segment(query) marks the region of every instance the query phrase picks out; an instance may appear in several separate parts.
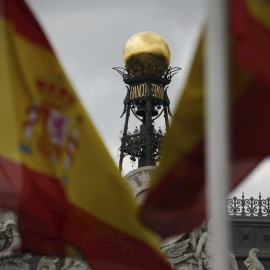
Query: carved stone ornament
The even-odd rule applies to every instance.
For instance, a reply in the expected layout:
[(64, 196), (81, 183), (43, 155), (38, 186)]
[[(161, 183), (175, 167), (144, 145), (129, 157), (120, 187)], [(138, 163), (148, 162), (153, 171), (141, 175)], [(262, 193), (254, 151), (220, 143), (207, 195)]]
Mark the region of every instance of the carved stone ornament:
[[(163, 247), (163, 250), (170, 261), (175, 268), (181, 270), (205, 270), (209, 269), (213, 270), (211, 257), (207, 256), (203, 250), (199, 257), (196, 256), (196, 253), (192, 253), (193, 248), (191, 243), (192, 239), (192, 235), (190, 234), (188, 239), (178, 241), (167, 246)], [(230, 265), (229, 270), (238, 270), (237, 263), (234, 255), (229, 252), (229, 261)], [(204, 235), (203, 237), (202, 239), (204, 239)]]
[(37, 267), (37, 270), (57, 270), (57, 263), (59, 260), (59, 258), (57, 257), (45, 257), (45, 256), (41, 258)]
[(244, 261), (243, 266), (243, 270), (265, 270), (264, 266), (262, 264), (258, 259), (257, 256), (257, 252), (258, 254), (259, 250), (255, 248), (250, 250), (248, 258)]
[(12, 265), (17, 266), (22, 268), (24, 264), (28, 262), (31, 257), (31, 254), (27, 253), (26, 254), (20, 255), (15, 255), (3, 254), (0, 255), (0, 269), (2, 269), (2, 266), (7, 265)]
[(187, 235), (185, 234), (174, 237), (167, 239), (161, 243), (162, 250), (171, 263), (175, 268), (175, 269), (188, 270), (192, 269), (193, 270), (198, 270), (198, 263), (196, 259), (194, 257), (194, 252), (196, 251), (196, 247), (194, 247), (194, 239), (195, 234), (197, 237), (197, 230)]
[(17, 221), (17, 216), (16, 212), (5, 210), (0, 210), (0, 269), (6, 270), (6, 269), (10, 270), (19, 269), (23, 270), (24, 269), (28, 269), (28, 261), (31, 257), (29, 253), (21, 255), (22, 254), (16, 254), (12, 251), (19, 248), (21, 243), (20, 235), (18, 230)]
[(77, 258), (67, 257), (66, 259), (65, 257), (65, 262), (63, 268), (62, 266), (61, 270), (89, 270), (91, 269), (88, 264), (85, 260), (81, 258)]
[(64, 266), (61, 268), (60, 269), (59, 262), (59, 258), (57, 257), (45, 257), (45, 256), (41, 258), (37, 267), (37, 270), (89, 270), (91, 269), (88, 264), (84, 259), (80, 258), (70, 257), (66, 257), (64, 262)]
[(0, 253), (9, 251), (9, 253), (11, 253), (13, 249), (19, 246), (20, 244), (20, 239), (18, 230), (16, 214), (14, 212), (8, 211), (0, 211)]
[[(213, 270), (212, 260), (211, 256), (213, 245), (212, 237), (211, 220), (208, 223), (200, 228), (195, 229), (194, 231), (189, 234), (180, 235), (175, 237), (170, 238), (162, 242), (161, 245), (163, 251), (175, 269), (180, 270)], [(249, 256), (244, 263), (243, 270), (265, 270), (265, 269), (256, 256), (259, 250), (257, 249), (250, 249)], [(239, 270), (236, 259), (234, 254), (228, 252), (229, 258), (229, 270)]]

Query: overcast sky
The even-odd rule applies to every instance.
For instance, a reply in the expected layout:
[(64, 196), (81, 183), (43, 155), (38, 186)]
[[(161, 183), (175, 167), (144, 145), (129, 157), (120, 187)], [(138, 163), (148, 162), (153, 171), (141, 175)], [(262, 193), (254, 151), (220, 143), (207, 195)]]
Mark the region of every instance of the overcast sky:
[[(43, 28), (65, 71), (114, 160), (118, 162), (116, 155), (120, 146), (119, 133), (124, 128), (124, 118), (119, 118), (123, 110), (123, 102), (126, 92), (126, 88), (121, 76), (111, 68), (116, 67), (123, 67), (122, 53), (126, 42), (134, 34), (143, 31), (153, 31), (161, 35), (169, 44), (172, 54), (171, 67), (182, 67), (181, 71), (174, 77), (168, 91), (173, 111), (179, 96), (187, 75), (198, 35), (205, 16), (205, 0), (156, 0), (138, 1), (113, 0), (26, 0), (29, 4)], [(263, 198), (270, 196), (270, 167), (269, 162), (264, 162), (257, 171), (250, 176), (248, 180), (233, 193), (239, 196), (243, 190), (248, 197), (253, 196), (257, 198), (260, 190)], [(128, 173), (132, 168), (127, 157), (124, 166), (124, 173)], [(131, 131), (139, 123), (133, 121), (131, 125)]]

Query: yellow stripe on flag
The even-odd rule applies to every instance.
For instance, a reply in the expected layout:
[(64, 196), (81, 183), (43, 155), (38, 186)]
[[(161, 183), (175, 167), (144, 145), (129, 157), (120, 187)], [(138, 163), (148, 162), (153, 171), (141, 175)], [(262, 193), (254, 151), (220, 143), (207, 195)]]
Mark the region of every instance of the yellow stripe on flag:
[(247, 6), (251, 15), (255, 18), (261, 23), (267, 27), (270, 28), (270, 2), (267, 0), (256, 1), (252, 0), (246, 0)]

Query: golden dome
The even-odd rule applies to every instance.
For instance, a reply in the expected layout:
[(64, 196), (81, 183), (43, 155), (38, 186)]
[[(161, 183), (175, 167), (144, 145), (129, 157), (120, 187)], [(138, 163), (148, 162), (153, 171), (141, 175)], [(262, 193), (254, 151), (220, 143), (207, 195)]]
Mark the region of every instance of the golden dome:
[(131, 74), (139, 76), (137, 67), (135, 71), (134, 67), (139, 66), (149, 69), (147, 71), (144, 70), (144, 74), (151, 73), (150, 69), (151, 70), (158, 68), (161, 74), (165, 73), (169, 67), (171, 60), (171, 54), (169, 46), (165, 40), (159, 35), (153, 32), (139, 32), (131, 37), (127, 42), (124, 49), (123, 54), (123, 60), (126, 67), (130, 70)]

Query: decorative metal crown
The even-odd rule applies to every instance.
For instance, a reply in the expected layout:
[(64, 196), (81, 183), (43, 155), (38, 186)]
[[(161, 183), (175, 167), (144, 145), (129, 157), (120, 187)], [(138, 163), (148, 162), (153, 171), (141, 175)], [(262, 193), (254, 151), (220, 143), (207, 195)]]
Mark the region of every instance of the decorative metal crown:
[(155, 66), (144, 63), (139, 64), (135, 64), (129, 67), (129, 68), (116, 67), (112, 68), (117, 71), (122, 76), (125, 83), (129, 83), (133, 81), (134, 79), (137, 80), (140, 78), (153, 77), (156, 79), (162, 80), (164, 84), (168, 84), (170, 83), (172, 78), (181, 68), (177, 67), (169, 67), (169, 69), (164, 73), (162, 73), (163, 64), (153, 65)]

